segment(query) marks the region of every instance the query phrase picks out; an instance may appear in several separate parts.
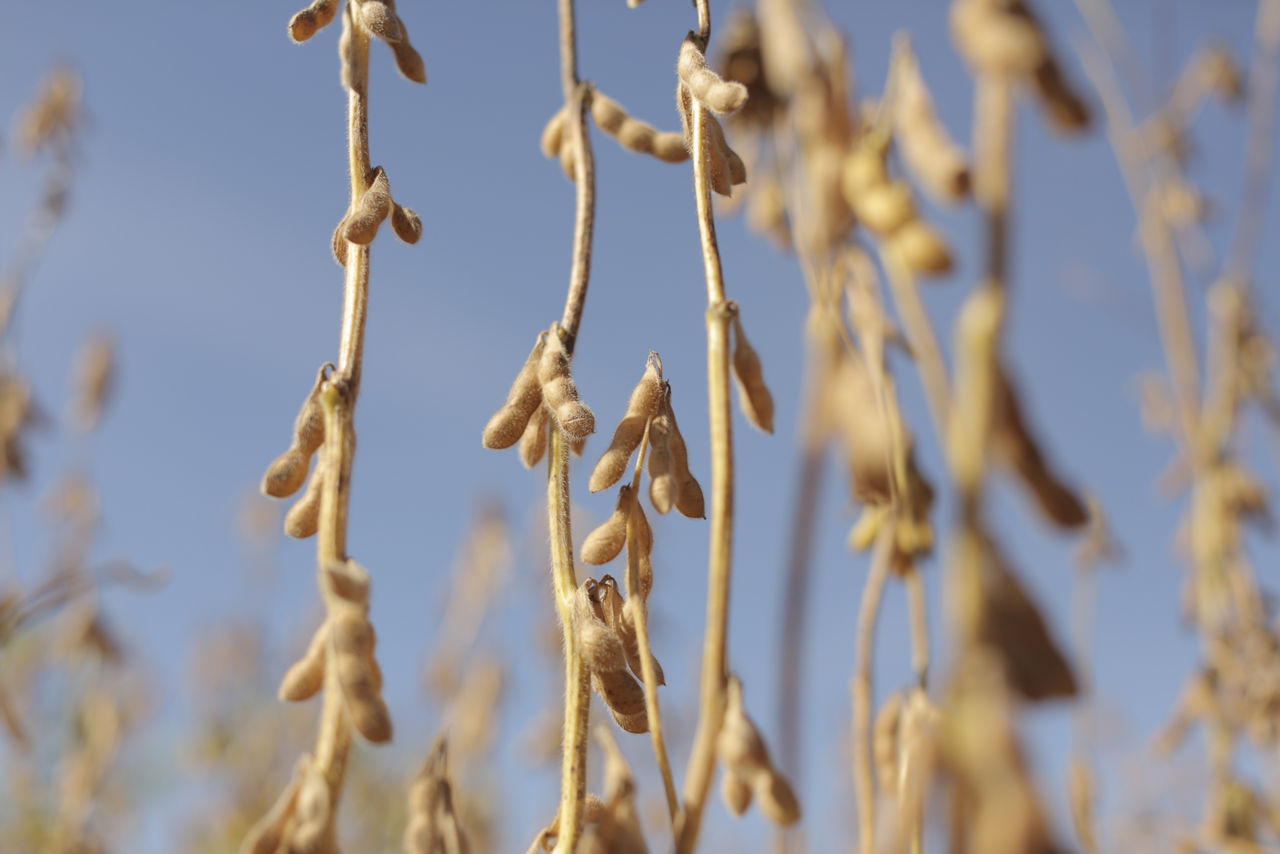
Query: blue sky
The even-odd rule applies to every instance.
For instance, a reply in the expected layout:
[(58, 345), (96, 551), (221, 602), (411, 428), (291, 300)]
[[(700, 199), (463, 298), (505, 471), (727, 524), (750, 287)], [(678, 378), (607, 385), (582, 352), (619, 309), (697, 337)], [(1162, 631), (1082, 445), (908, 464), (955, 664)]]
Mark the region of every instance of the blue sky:
[[(173, 581), (160, 592), (108, 597), (129, 641), (160, 673), (159, 737), (176, 737), (185, 722), (181, 682), (192, 633), (243, 614), (264, 616), (283, 639), (316, 612), (312, 543), (279, 539), (279, 571), (266, 586), (245, 583), (237, 508), (281, 449), (317, 366), (336, 354), (342, 282), (328, 240), (346, 205), (345, 98), (338, 81), (334, 28), (297, 47), (284, 34), (293, 6), (265, 2), (92, 4), (56, 1), (8, 5), (0, 35), (0, 115), (12, 115), (53, 62), (70, 61), (83, 72), (91, 126), (69, 216), (31, 286), (18, 321), (21, 361), (50, 407), (64, 400), (74, 349), (90, 329), (112, 329), (120, 345), (119, 395), (90, 451), (108, 525), (97, 553), (173, 569)], [(507, 651), (513, 675), (498, 758), (510, 806), (505, 849), (521, 847), (555, 808), (555, 776), (520, 766), (517, 734), (559, 687), (537, 656), (533, 637), (552, 606), (538, 531), (544, 477), (478, 441), (537, 331), (559, 317), (568, 277), (574, 208), (571, 184), (538, 152), (539, 131), (560, 102), (554, 3), (428, 3), (400, 0), (400, 12), (426, 62), (430, 84), (419, 88), (396, 75), (388, 51), (375, 49), (371, 103), (372, 160), (386, 167), (396, 198), (423, 216), (424, 239), (411, 248), (384, 235), (376, 245), (350, 537), (351, 553), (374, 573), (373, 615), (398, 738), (385, 761), (415, 765), (441, 719), (420, 685), (459, 535), (482, 500), (497, 496), (519, 534), (518, 568), (484, 640)], [(1035, 422), (1063, 468), (1102, 499), (1129, 559), (1100, 580), (1094, 664), (1108, 804), (1122, 803), (1129, 765), (1156, 770), (1144, 749), (1195, 659), (1195, 642), (1178, 617), (1182, 571), (1172, 544), (1182, 504), (1157, 497), (1153, 483), (1172, 455), (1168, 441), (1142, 432), (1135, 381), (1162, 363), (1146, 272), (1135, 247), (1132, 213), (1104, 133), (1063, 141), (1028, 108), (1019, 116), (1009, 351)], [(586, 457), (600, 453), (651, 348), (661, 353), (696, 474), (708, 485), (702, 273), (688, 164), (672, 166), (625, 152), (597, 132), (598, 212), (592, 283), (574, 362), (577, 384), (601, 425)], [(720, 220), (728, 294), (737, 300), (778, 404), (777, 435), (763, 436), (738, 419), (739, 491), (730, 660), (745, 682), (748, 706), (767, 734), (774, 730), (777, 627), (796, 455), (806, 297), (797, 264), (747, 232), (739, 217)], [(802, 790), (815, 851), (841, 851), (852, 837), (847, 752), (853, 617), (867, 562), (842, 545), (855, 511), (834, 461), (825, 479), (815, 564)], [(616, 1), (580, 3), (580, 72), (637, 115), (666, 128), (679, 127), (673, 97), (675, 53), (694, 16), (686, 2), (651, 0), (633, 11)], [(971, 97), (967, 75), (946, 36), (944, 3), (867, 1), (828, 9), (850, 40), (861, 92), (879, 92), (894, 30), (908, 27), (948, 126), (967, 138)], [(705, 595), (706, 524), (672, 516), (656, 520), (655, 641), (667, 675), (664, 703), (691, 715)], [(1253, 3), (1119, 2), (1136, 47), (1164, 82), (1210, 33), (1249, 53)], [(995, 527), (1066, 641), (1073, 541), (1046, 529), (1009, 483), (997, 489)], [(1199, 124), (1191, 176), (1232, 212), (1243, 184), (1244, 113), (1209, 104)], [(958, 272), (925, 295), (943, 336), (978, 269), (978, 217), (964, 209), (936, 214), (959, 248)], [(878, 695), (909, 678), (904, 596), (892, 588), (881, 614)], [(10, 250), (37, 185), (7, 146), (0, 154), (0, 259)], [(1058, 791), (1071, 733), (1066, 711), (1033, 712), (1027, 732), (1047, 787)], [(31, 576), (44, 547), (30, 509), (35, 489), (16, 486), (3, 495), (20, 572)], [(895, 365), (925, 470), (940, 484), (944, 472), (912, 366)], [(1071, 3), (1040, 3), (1075, 77), (1083, 82), (1072, 48), (1088, 39)], [(765, 822), (755, 815), (733, 823), (717, 802), (708, 831), (728, 848), (755, 850)], [(1258, 265), (1263, 321), (1274, 329), (1277, 243), (1266, 240)], [(1275, 436), (1253, 424), (1242, 438), (1269, 483), (1275, 484)], [(49, 438), (35, 444), (36, 485), (48, 480), (74, 450)], [(574, 471), (574, 499), (598, 519), (612, 510), (612, 496), (586, 493), (587, 465)], [(625, 744), (647, 787), (657, 790), (648, 741)], [(164, 804), (145, 822), (148, 850), (166, 850)], [(1250, 540), (1265, 585), (1276, 556), (1274, 541)], [(1234, 223), (1228, 215), (1207, 230), (1220, 252)], [(675, 732), (673, 762), (683, 769), (691, 730)], [(936, 609), (938, 559), (926, 566)]]

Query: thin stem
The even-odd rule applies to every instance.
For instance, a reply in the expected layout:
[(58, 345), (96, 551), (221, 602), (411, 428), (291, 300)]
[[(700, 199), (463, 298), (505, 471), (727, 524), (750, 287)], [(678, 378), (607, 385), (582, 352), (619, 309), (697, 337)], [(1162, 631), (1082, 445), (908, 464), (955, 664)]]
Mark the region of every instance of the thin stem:
[(926, 399), (939, 441), (945, 445), (951, 409), (951, 395), (946, 364), (934, 329), (926, 308), (919, 294), (918, 283), (896, 247), (883, 243), (879, 244), (879, 251), (898, 313), (900, 317), (926, 393)]
[(870, 741), (871, 737), (872, 678), (876, 624), (885, 584), (889, 571), (894, 539), (894, 522), (891, 516), (885, 519), (878, 532), (861, 600), (856, 627), (855, 671), (852, 681), (854, 781), (858, 808), (859, 854), (871, 854), (874, 850), (874, 805), (873, 766)]
[[(338, 366), (323, 390), (321, 398), (325, 414), (325, 442), (322, 449), (325, 471), (317, 533), (318, 582), (330, 616), (339, 606), (338, 597), (330, 587), (326, 566), (346, 559), (348, 515), (351, 477), (355, 448), (354, 411), (360, 382), (369, 284), (369, 247), (348, 242), (342, 324)], [(348, 152), (352, 208), (366, 191), (370, 169), (368, 135), (368, 80), (369, 36), (350, 24), (348, 112)], [(323, 770), (330, 790), (330, 802), (336, 806), (341, 793), (352, 737), (352, 723), (344, 708), (343, 690), (338, 673), (338, 656), (330, 654), (326, 662), (324, 698), (315, 754), (316, 765)], [(327, 834), (333, 835), (335, 809), (331, 809)]]
[(559, 0), (558, 4), (561, 70), (564, 99), (566, 103), (571, 102), (578, 85), (576, 38), (575, 0)]
[(584, 814), (589, 706), (589, 671), (583, 662), (574, 618), (573, 603), (577, 588), (573, 564), (569, 493), (569, 444), (561, 432), (558, 424), (552, 419), (548, 452), (548, 506), (553, 580), (556, 602), (563, 630), (565, 653), (566, 690), (561, 795), (556, 852), (571, 854), (575, 850)]
[[(568, 100), (570, 107), (569, 114), (573, 119), (570, 130), (575, 154), (576, 211), (573, 256), (570, 284), (561, 323), (565, 336), (565, 351), (572, 354), (587, 294), (591, 263), (596, 194), (594, 159), (587, 127), (586, 113), (591, 95), (588, 84), (577, 84)], [(562, 9), (566, 4), (572, 9), (572, 0), (562, 0)]]
[[(725, 300), (723, 280), (711, 206), (704, 107), (693, 99), (693, 162), (695, 195), (707, 283), (709, 306), (707, 313), (709, 406), (712, 467), (707, 617), (704, 645), (699, 721), (683, 793), (685, 805), (677, 835), (677, 854), (689, 854), (696, 845), (702, 811), (715, 769), (715, 742), (723, 721), (727, 680), (727, 643), (733, 519), (733, 455), (729, 385), (729, 334), (730, 312)], [(699, 0), (700, 15), (704, 12), (707, 0)]]
[(917, 678), (917, 683), (922, 690), (927, 688), (930, 659), (926, 590), (922, 574), (918, 566), (912, 562), (903, 574), (904, 581), (907, 589), (909, 617), (912, 642), (912, 666)]
[[(628, 559), (626, 583), (628, 595), (625, 605), (636, 631), (648, 722), (656, 758), (663, 781), (673, 833), (678, 820), (680, 806), (662, 729), (657, 690), (657, 676), (647, 630), (648, 609), (646, 597), (642, 594), (637, 541), (638, 531), (638, 513), (631, 513), (628, 518), (626, 530), (626, 543)], [(652, 417), (646, 423), (635, 465), (631, 487), (635, 502), (640, 502), (639, 486), (647, 453), (652, 422)]]

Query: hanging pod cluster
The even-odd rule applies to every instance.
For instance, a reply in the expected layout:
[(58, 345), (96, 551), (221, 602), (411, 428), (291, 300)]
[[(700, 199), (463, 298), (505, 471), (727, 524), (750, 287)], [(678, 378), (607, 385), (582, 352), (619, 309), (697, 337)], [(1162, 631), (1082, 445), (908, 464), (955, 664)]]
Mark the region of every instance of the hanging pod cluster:
[[(679, 81), (677, 87), (677, 104), (681, 115), (685, 147), (692, 152), (693, 146), (694, 114), (693, 105), (695, 99), (706, 109), (719, 114), (732, 114), (746, 103), (748, 93), (746, 87), (739, 83), (725, 80), (708, 67), (704, 51), (696, 34), (690, 32), (682, 43), (677, 68)], [(731, 196), (732, 187), (746, 182), (746, 167), (741, 157), (729, 146), (718, 120), (703, 112), (703, 133), (708, 137), (709, 179), (712, 191), (724, 196)]]
[(318, 371), (315, 381), (295, 420), (293, 441), (288, 449), (269, 465), (260, 487), (263, 494), (281, 499), (293, 495), (306, 483), (307, 489), (286, 515), (285, 530), (289, 535), (298, 538), (310, 537), (317, 532), (321, 498), (325, 476), (325, 460), (322, 454), (308, 482), (307, 475), (311, 459), (323, 446), (325, 438), (325, 413), (321, 398), (321, 392), (335, 366), (326, 362)]
[[(642, 684), (643, 674), (635, 625), (613, 578), (606, 574), (599, 583), (589, 578), (576, 591), (573, 604), (573, 622), (577, 632), (582, 659), (590, 671), (592, 684), (611, 711), (616, 721), (628, 733), (648, 733), (649, 724)], [(655, 658), (653, 662), (658, 684), (664, 684), (661, 669)]]
[(333, 595), (329, 615), (317, 630), (304, 656), (285, 673), (278, 692), (281, 700), (295, 702), (309, 699), (325, 686), (326, 669), (332, 664), (345, 707), (358, 731), (371, 742), (380, 743), (391, 740), (392, 727), (388, 709), (381, 695), (382, 674), (375, 658), (376, 635), (368, 618), (369, 576), (367, 570), (348, 558), (344, 561), (330, 561), (323, 570), (326, 585)]
[(373, 241), (381, 224), (390, 218), (394, 232), (404, 242), (414, 244), (421, 238), (422, 224), (416, 212), (395, 202), (391, 194), (388, 178), (382, 166), (375, 166), (366, 176), (367, 189), (339, 222), (334, 231), (332, 245), (335, 260), (344, 267), (347, 261), (347, 243), (366, 247)]
[[(425, 63), (410, 42), (406, 26), (397, 14), (395, 0), (350, 0), (344, 20), (344, 31), (339, 46), (344, 65), (342, 70), (344, 86), (351, 87), (350, 68), (347, 58), (350, 37), (348, 27), (356, 26), (369, 36), (383, 41), (392, 49), (398, 70), (410, 81), (426, 84)], [(315, 0), (310, 6), (294, 15), (289, 24), (289, 34), (296, 43), (306, 41), (335, 18), (340, 0)]]
[(492, 449), (505, 449), (519, 441), (521, 458), (526, 467), (531, 468), (543, 457), (547, 443), (547, 431), (553, 418), (579, 454), (584, 441), (595, 430), (595, 420), (590, 408), (581, 402), (572, 377), (570, 358), (564, 346), (560, 325), (556, 323), (547, 331), (541, 332), (509, 391), (507, 402), (488, 422), (482, 436), (482, 446)]
[(731, 675), (728, 682), (725, 715), (716, 743), (717, 754), (724, 767), (722, 794), (730, 810), (736, 815), (744, 813), (754, 799), (768, 818), (780, 826), (790, 826), (799, 820), (802, 811), (789, 783), (774, 766), (762, 736), (744, 710), (742, 683), (736, 675)]

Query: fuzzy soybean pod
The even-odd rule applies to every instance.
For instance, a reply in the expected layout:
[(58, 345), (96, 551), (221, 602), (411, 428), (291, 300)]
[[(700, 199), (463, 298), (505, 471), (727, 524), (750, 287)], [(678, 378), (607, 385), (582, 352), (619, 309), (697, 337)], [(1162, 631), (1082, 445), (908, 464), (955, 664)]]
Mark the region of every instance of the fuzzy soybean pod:
[(890, 244), (896, 248), (908, 268), (918, 275), (944, 275), (952, 270), (953, 266), (952, 254), (945, 240), (935, 228), (923, 220), (915, 219), (905, 224), (889, 238)]
[(661, 362), (656, 353), (651, 353), (641, 379), (630, 395), (627, 411), (616, 429), (609, 448), (604, 453), (593, 470), (589, 483), (590, 492), (598, 492), (611, 486), (621, 478), (632, 455), (643, 439), (646, 422), (657, 410), (662, 398)]
[(547, 341), (547, 333), (543, 332), (538, 337), (524, 364), (510, 388), (506, 404), (490, 419), (484, 430), (482, 441), (484, 447), (492, 449), (503, 449), (509, 447), (519, 440), (531, 417), (542, 404), (543, 392), (538, 378), (539, 366)]
[[(740, 158), (727, 144), (722, 129), (714, 116), (704, 113), (702, 117), (704, 122), (704, 131), (708, 138), (708, 179), (714, 193), (730, 197), (733, 185), (745, 183), (746, 179), (745, 165)], [(692, 150), (693, 141), (693, 96), (683, 80), (677, 85), (677, 101), (682, 120), (684, 144), (687, 150)]]
[(886, 236), (894, 233), (907, 223), (918, 217), (909, 185), (902, 181), (887, 181), (866, 187), (855, 193), (846, 197), (856, 216), (867, 228), (879, 235)]
[[(638, 634), (632, 615), (633, 611), (626, 607), (626, 601), (618, 589), (616, 580), (610, 574), (601, 577), (600, 586), (604, 591), (601, 606), (605, 620), (615, 629), (621, 640), (628, 667), (635, 676), (643, 682), (643, 670), (639, 647)], [(665, 685), (665, 676), (661, 666), (656, 657), (651, 655), (657, 685)]]
[(391, 219), (393, 229), (398, 238), (409, 244), (416, 244), (422, 235), (422, 222), (418, 214), (410, 208), (398, 204), (393, 201)]
[(582, 560), (586, 563), (596, 565), (604, 564), (614, 559), (621, 551), (626, 542), (626, 526), (634, 500), (631, 484), (624, 484), (620, 490), (614, 511), (608, 519), (589, 534), (583, 544), (581, 551)]
[(734, 303), (732, 316), (734, 337), (734, 348), (732, 358), (734, 376), (738, 387), (740, 404), (748, 420), (758, 428), (768, 433), (773, 433), (774, 402), (771, 394), (764, 381), (761, 360), (745, 335), (737, 308)]
[(380, 695), (381, 675), (374, 658), (376, 639), (372, 626), (363, 615), (353, 608), (333, 619), (331, 633), (332, 645), (339, 681), (349, 713), (356, 728), (365, 738), (374, 743), (382, 743), (390, 740), (392, 731), (390, 716), (385, 703)]
[(548, 427), (549, 417), (545, 407), (539, 406), (530, 417), (520, 440), (519, 452), (522, 463), (527, 469), (531, 469), (539, 463), (545, 453), (548, 440)]
[(346, 218), (342, 233), (346, 240), (357, 245), (368, 245), (375, 237), (380, 225), (390, 215), (393, 202), (389, 185), (389, 181), (383, 168), (379, 166), (374, 168), (367, 188), (353, 209)]
[(593, 93), (591, 101), (591, 113), (597, 125), (627, 149), (640, 153), (650, 154), (665, 162), (678, 163), (689, 158), (682, 134), (670, 132), (661, 132), (647, 123), (633, 117), (617, 102), (597, 90)]
[(691, 32), (682, 44), (677, 67), (678, 75), (693, 97), (709, 109), (719, 114), (730, 114), (740, 109), (747, 99), (747, 88), (739, 83), (725, 81), (707, 66), (705, 56), (695, 43)]
[(591, 671), (593, 684), (620, 725), (628, 732), (641, 733), (649, 731), (643, 688), (628, 671), (622, 640), (614, 629), (604, 620), (599, 602), (600, 586), (593, 580), (588, 579), (577, 591), (574, 602), (574, 619), (584, 662)]
[(369, 36), (377, 38), (391, 44), (401, 41), (404, 36), (404, 29), (401, 21), (393, 8), (381, 0), (359, 0), (356, 6), (356, 17), (360, 26)]
[(676, 480), (679, 485), (675, 500), (675, 506), (680, 513), (689, 518), (705, 518), (705, 499), (700, 485), (689, 469), (687, 447), (679, 428), (674, 412), (671, 394), (666, 397), (667, 412), (670, 423), (670, 442), (672, 470)]
[(278, 697), (281, 701), (296, 702), (308, 699), (316, 694), (323, 686), (328, 638), (328, 624), (326, 620), (316, 631), (304, 656), (289, 668), (282, 680), (278, 690)]
[(323, 460), (316, 465), (307, 486), (306, 490), (290, 509), (286, 515), (284, 525), (285, 531), (289, 536), (300, 539), (305, 539), (315, 534), (318, 529), (319, 514), (326, 470)]
[(649, 493), (652, 505), (659, 513), (664, 515), (670, 511), (678, 494), (678, 483), (675, 479), (671, 448), (671, 425), (667, 402), (670, 386), (664, 383), (663, 398), (658, 410), (651, 420), (649, 430), (649, 445), (648, 470), (650, 482)]
[(415, 83), (424, 84), (428, 81), (424, 61), (419, 53), (411, 44), (406, 32), (401, 40), (390, 45), (398, 69), (405, 78)]
[(294, 15), (289, 24), (290, 37), (296, 42), (300, 43), (309, 39), (320, 29), (329, 24), (335, 16), (338, 8), (338, 0), (315, 0), (309, 7), (300, 11)]
[(314, 383), (295, 420), (293, 441), (289, 449), (272, 463), (268, 468), (261, 485), (261, 491), (268, 496), (282, 498), (294, 494), (305, 483), (310, 458), (322, 444), (324, 439), (324, 413), (319, 401), (319, 392), (333, 365), (327, 362), (319, 369)]
[(594, 432), (595, 426), (594, 416), (590, 409), (579, 400), (578, 392), (572, 378), (569, 355), (565, 350), (560, 334), (560, 328), (557, 322), (551, 329), (538, 366), (538, 380), (541, 385), (543, 398), (552, 411), (561, 430), (571, 440), (582, 439)]

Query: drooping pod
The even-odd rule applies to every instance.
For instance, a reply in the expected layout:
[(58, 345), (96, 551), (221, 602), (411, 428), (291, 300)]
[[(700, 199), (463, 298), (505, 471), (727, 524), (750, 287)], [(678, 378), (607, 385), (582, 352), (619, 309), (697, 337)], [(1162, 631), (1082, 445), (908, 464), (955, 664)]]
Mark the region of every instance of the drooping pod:
[(303, 657), (290, 667), (283, 678), (278, 690), (278, 697), (281, 701), (298, 702), (308, 699), (316, 694), (323, 685), (325, 664), (327, 657), (326, 652), (328, 644), (328, 625), (327, 621), (317, 629)]
[(305, 483), (310, 459), (324, 442), (324, 412), (319, 400), (320, 389), (333, 367), (332, 363), (326, 363), (319, 368), (313, 387), (304, 402), (294, 423), (294, 435), (290, 448), (268, 467), (260, 487), (265, 495), (281, 498), (294, 494)]
[(278, 854), (286, 840), (286, 834), (293, 818), (300, 789), (310, 768), (312, 761), (310, 755), (304, 754), (297, 762), (291, 779), (267, 813), (249, 830), (239, 849), (239, 854)]
[(339, 682), (348, 711), (357, 730), (370, 742), (379, 743), (390, 741), (392, 731), (390, 715), (381, 695), (381, 673), (374, 658), (376, 638), (373, 628), (366, 617), (354, 609), (332, 619), (331, 642)]
[(614, 559), (621, 551), (626, 542), (626, 532), (627, 522), (635, 501), (630, 484), (624, 484), (620, 490), (614, 511), (608, 519), (589, 534), (583, 544), (581, 551), (582, 560), (586, 563), (597, 565), (606, 563)]
[[(685, 147), (683, 135), (675, 132), (662, 132), (647, 123), (633, 117), (617, 102), (597, 90), (592, 95), (590, 110), (596, 125), (613, 137), (625, 148), (640, 153), (650, 154), (665, 162), (678, 163), (688, 159), (689, 154)], [(546, 151), (546, 132), (544, 131), (544, 154)]]
[(547, 341), (547, 333), (543, 332), (538, 337), (524, 364), (510, 388), (506, 403), (489, 421), (484, 430), (482, 441), (484, 447), (492, 449), (503, 449), (509, 447), (519, 440), (533, 414), (542, 405), (543, 393), (539, 378), (539, 367)]
[(378, 165), (373, 170), (366, 189), (352, 211), (347, 215), (343, 229), (343, 236), (347, 241), (360, 245), (367, 245), (372, 242), (382, 222), (391, 214), (392, 198), (388, 179), (384, 169)]
[(709, 109), (719, 114), (730, 114), (742, 107), (747, 98), (747, 89), (743, 84), (726, 81), (708, 67), (705, 56), (695, 42), (695, 38), (691, 32), (682, 43), (677, 68), (678, 75), (693, 97)]
[(549, 417), (546, 408), (539, 405), (529, 419), (520, 440), (519, 452), (522, 463), (527, 469), (531, 469), (538, 464), (544, 455), (547, 447)]
[(907, 169), (926, 192), (936, 199), (946, 202), (955, 202), (967, 196), (970, 186), (970, 174), (965, 153), (953, 140), (939, 117), (908, 36), (901, 34), (894, 40), (900, 72), (893, 114), (896, 143)]
[(338, 0), (313, 0), (310, 6), (296, 13), (289, 23), (289, 34), (293, 41), (300, 43), (309, 39), (319, 30), (330, 23), (335, 17), (338, 7)]
[(421, 238), (422, 230), (422, 223), (418, 214), (410, 208), (398, 204), (393, 201), (391, 219), (393, 229), (398, 238), (409, 244), (414, 244)]
[(538, 367), (538, 377), (544, 399), (554, 415), (561, 430), (570, 439), (582, 439), (594, 432), (595, 427), (594, 416), (589, 408), (579, 400), (578, 392), (572, 378), (569, 355), (565, 350), (558, 322), (550, 330)]
[(590, 492), (598, 492), (611, 486), (622, 476), (632, 455), (642, 440), (648, 419), (656, 412), (662, 397), (661, 361), (657, 354), (651, 352), (641, 379), (630, 395), (627, 411), (615, 431), (610, 446), (602, 456), (593, 470), (589, 483)]
[(657, 412), (650, 421), (648, 468), (650, 482), (649, 493), (652, 505), (661, 514), (667, 514), (673, 505), (678, 494), (678, 483), (675, 477), (671, 446), (671, 424), (666, 401), (670, 392), (668, 383), (663, 383), (663, 397)]
[[(603, 591), (600, 597), (604, 619), (619, 634), (627, 664), (633, 674), (642, 682), (644, 681), (643, 668), (640, 654), (638, 634), (635, 624), (632, 609), (626, 606), (626, 602), (618, 588), (616, 580), (610, 575), (603, 575), (598, 584)], [(656, 685), (665, 685), (665, 675), (657, 658), (651, 654), (651, 659), (655, 673)]]
[(392, 52), (398, 69), (405, 78), (416, 83), (425, 84), (427, 80), (424, 61), (416, 49), (412, 46), (406, 33), (401, 40), (391, 45)]
[(574, 602), (574, 620), (584, 661), (591, 671), (592, 683), (620, 725), (628, 732), (641, 733), (648, 731), (648, 721), (643, 688), (628, 670), (622, 641), (616, 630), (611, 627), (604, 618), (600, 599), (604, 592), (594, 580), (588, 578), (576, 592)]
[(552, 158), (559, 155), (565, 137), (564, 128), (568, 112), (568, 104), (561, 106), (546, 123), (540, 137), (540, 149), (545, 157)]
[(747, 338), (742, 326), (737, 305), (732, 303), (732, 323), (734, 341), (732, 357), (733, 372), (739, 392), (739, 402), (744, 413), (752, 424), (767, 433), (773, 433), (774, 403), (771, 393), (764, 381), (761, 360)]
[(446, 741), (441, 733), (422, 768), (411, 785), (408, 798), (408, 819), (404, 836), (404, 850), (409, 854), (468, 854), (470, 847), (468, 837), (464, 832), (454, 806), (453, 785), (448, 769)]
[(996, 411), (997, 424), (995, 451), (1020, 477), (1030, 490), (1044, 515), (1056, 524), (1067, 529), (1080, 527), (1088, 521), (1088, 513), (1084, 503), (1050, 466), (1023, 416), (1018, 394), (1006, 372), (1002, 368), (999, 372), (994, 404)]
[(678, 484), (675, 505), (679, 512), (689, 518), (705, 518), (705, 499), (700, 485), (689, 469), (687, 448), (674, 413), (671, 395), (668, 391), (664, 402), (670, 425), (670, 436), (669, 443), (671, 452), (672, 472)]
[(287, 850), (291, 852), (306, 852), (319, 851), (332, 821), (332, 796), (324, 770), (312, 762), (308, 765), (298, 790), (288, 834)]
[[(719, 195), (730, 196), (734, 185), (745, 183), (746, 179), (745, 165), (741, 159), (729, 146), (717, 119), (708, 113), (702, 113), (704, 133), (707, 139), (708, 169), (708, 180), (713, 191)], [(693, 146), (693, 96), (684, 82), (680, 81), (677, 87), (677, 102), (682, 119), (683, 136), (686, 149), (691, 151)]]
[(308, 538), (317, 532), (322, 495), (327, 467), (322, 459), (316, 466), (307, 484), (306, 490), (290, 509), (286, 515), (284, 523), (285, 532), (292, 537), (300, 539)]
[(731, 809), (746, 809), (752, 798), (742, 796), (743, 783), (750, 787), (752, 795), (762, 810), (772, 821), (781, 826), (789, 826), (799, 820), (800, 814), (799, 804), (789, 783), (774, 767), (764, 742), (753, 722), (747, 716), (743, 707), (741, 682), (735, 674), (729, 677), (725, 715), (716, 743), (717, 753), (725, 766), (725, 774), (738, 777), (737, 781), (725, 784), (723, 792)]

